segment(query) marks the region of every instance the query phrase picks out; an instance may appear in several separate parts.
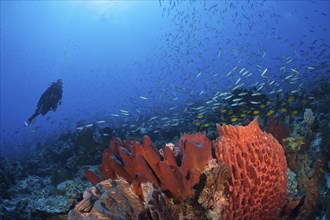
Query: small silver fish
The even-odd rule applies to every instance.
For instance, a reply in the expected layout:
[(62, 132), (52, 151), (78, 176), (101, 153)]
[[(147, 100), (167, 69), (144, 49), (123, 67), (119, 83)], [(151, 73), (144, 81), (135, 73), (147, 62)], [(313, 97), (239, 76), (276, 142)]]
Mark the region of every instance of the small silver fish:
[(261, 76), (264, 76), (265, 72), (266, 73), (268, 69), (267, 67), (262, 73)]
[(258, 91), (260, 91), (263, 87), (265, 85), (261, 85), (257, 90)]
[(229, 95), (231, 93), (227, 92), (223, 92), (219, 95), (222, 96)]
[(149, 122), (153, 120), (158, 118), (158, 116), (155, 116), (151, 118), (150, 117)]
[(237, 102), (242, 100), (242, 98), (237, 98), (232, 100), (233, 102)]
[(236, 86), (241, 80), (241, 78), (239, 77), (235, 84)]
[(250, 101), (251, 104), (261, 104), (261, 102)]
[(285, 76), (285, 80), (289, 79), (295, 74), (291, 74), (286, 77)]
[(240, 87), (244, 85), (244, 83), (242, 83), (238, 85), (233, 88), (232, 91), (233, 91)]
[(246, 70), (248, 71), (246, 71), (241, 75), (244, 76), (250, 71)]
[(295, 73), (299, 74), (299, 73), (296, 69), (292, 68), (291, 67), (291, 71)]
[(224, 98), (226, 100), (230, 99), (230, 98), (234, 96), (232, 95), (229, 96)]

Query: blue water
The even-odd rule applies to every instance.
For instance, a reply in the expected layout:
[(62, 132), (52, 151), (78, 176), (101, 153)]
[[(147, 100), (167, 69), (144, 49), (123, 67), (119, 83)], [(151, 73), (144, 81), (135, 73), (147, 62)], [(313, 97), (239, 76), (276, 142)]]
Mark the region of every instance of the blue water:
[[(74, 132), (79, 123), (89, 124), (99, 120), (106, 120), (103, 126), (118, 127), (126, 124), (139, 126), (152, 117), (190, 117), (192, 107), (204, 105), (218, 92), (229, 92), (236, 86), (242, 84), (240, 88), (248, 88), (256, 85), (264, 93), (268, 93), (275, 89), (290, 92), (298, 90), (307, 90), (321, 82), (328, 81), (330, 73), (329, 62), (329, 1), (242, 1), (238, 2), (224, 1), (174, 1), (125, 1), (121, 2), (107, 1), (1, 1), (1, 154), (14, 154), (33, 149), (36, 144), (58, 138), (60, 134), (70, 131)], [(31, 126), (25, 128), (24, 123), (34, 111), (40, 96), (46, 89), (49, 84), (61, 78), (64, 82), (62, 105), (54, 112), (50, 112), (45, 116), (38, 116)], [(300, 77), (294, 82), (286, 79), (291, 73)], [(129, 111), (129, 115), (122, 114), (121, 110)], [(250, 71), (243, 75), (246, 70)]]

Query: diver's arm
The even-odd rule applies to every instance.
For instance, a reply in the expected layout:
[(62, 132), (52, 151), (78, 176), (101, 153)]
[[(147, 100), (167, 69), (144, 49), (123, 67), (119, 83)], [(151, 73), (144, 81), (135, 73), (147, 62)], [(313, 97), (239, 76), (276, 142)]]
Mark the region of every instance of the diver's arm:
[(54, 104), (52, 107), (52, 110), (55, 112), (57, 109), (58, 105), (61, 105), (62, 96), (61, 92), (59, 96), (60, 97), (56, 97), (55, 95), (54, 99), (55, 97)]
[(59, 104), (60, 106), (62, 102), (62, 88), (59, 88), (59, 94), (58, 99), (56, 103), (56, 108)]
[(58, 102), (60, 106), (62, 102), (62, 90), (60, 93), (59, 101)]

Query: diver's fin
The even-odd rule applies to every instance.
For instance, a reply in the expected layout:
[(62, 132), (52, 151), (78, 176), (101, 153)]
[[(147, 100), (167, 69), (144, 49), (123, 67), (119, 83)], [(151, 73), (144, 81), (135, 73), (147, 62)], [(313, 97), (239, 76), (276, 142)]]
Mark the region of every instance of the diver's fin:
[(28, 124), (25, 120), (24, 122), (25, 126), (29, 126), (31, 124)]

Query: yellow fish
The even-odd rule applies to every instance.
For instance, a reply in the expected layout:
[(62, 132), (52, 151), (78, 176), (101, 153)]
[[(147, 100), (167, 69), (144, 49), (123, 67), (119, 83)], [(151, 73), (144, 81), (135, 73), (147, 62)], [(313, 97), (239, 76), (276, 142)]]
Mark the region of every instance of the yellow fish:
[(298, 110), (294, 110), (292, 113), (292, 115), (297, 115), (298, 114)]
[(292, 102), (294, 100), (294, 96), (289, 96), (288, 99), (289, 102)]
[(247, 114), (243, 113), (239, 115), (242, 117), (245, 117), (246, 115)]
[(268, 100), (266, 103), (268, 105), (272, 103), (272, 102)]
[(196, 121), (195, 124), (195, 126), (200, 126), (202, 124), (198, 121)]
[(307, 104), (308, 102), (309, 101), (305, 99), (303, 100), (302, 101), (303, 104)]
[(239, 119), (237, 117), (233, 117), (232, 119), (231, 117), (231, 122), (235, 122)]
[(227, 112), (227, 110), (225, 109), (221, 109), (220, 112), (223, 113)]
[(264, 109), (265, 107), (264, 103), (263, 105), (262, 103), (260, 106), (261, 109)]
[(202, 119), (203, 117), (203, 115), (198, 115), (197, 117), (198, 119)]
[(204, 124), (204, 127), (209, 127), (209, 125), (211, 124), (208, 123)]
[(272, 114), (276, 111), (272, 110), (269, 110), (266, 115), (269, 116), (274, 115)]
[(254, 110), (253, 113), (255, 115), (259, 114), (261, 112), (258, 110)]
[(286, 112), (288, 110), (285, 108), (281, 108), (280, 111), (282, 113)]

